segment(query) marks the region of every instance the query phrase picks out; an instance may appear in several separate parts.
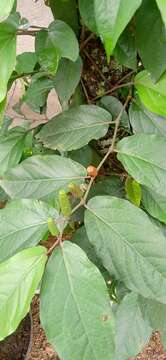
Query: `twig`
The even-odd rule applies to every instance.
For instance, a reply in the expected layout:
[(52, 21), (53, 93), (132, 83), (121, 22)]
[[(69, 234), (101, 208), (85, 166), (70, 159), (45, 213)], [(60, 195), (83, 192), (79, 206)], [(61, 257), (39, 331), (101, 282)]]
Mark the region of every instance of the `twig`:
[(91, 101), (90, 101), (86, 88), (82, 79), (81, 80), (81, 85), (83, 89), (86, 99), (88, 104), (90, 104)]
[(104, 75), (97, 64), (95, 62), (93, 59), (85, 49), (84, 48), (83, 52), (85, 55), (89, 60), (92, 64), (101, 77), (104, 81), (107, 81), (106, 77)]
[(47, 252), (47, 256), (49, 256), (52, 252), (56, 246), (58, 246), (62, 240), (62, 236), (60, 236), (62, 235), (58, 236), (57, 240), (55, 242), (52, 246)]
[(125, 87), (126, 87), (130, 86), (134, 84), (133, 82), (127, 82), (129, 83), (120, 84), (115, 86), (108, 90), (109, 91), (104, 92), (104, 94), (97, 96), (91, 100), (90, 99), (90, 103), (92, 103), (104, 96), (107, 95), (111, 94), (112, 93), (118, 89)]
[(17, 35), (21, 35), (20, 36), (24, 35), (28, 36), (26, 35), (31, 36), (36, 36), (36, 35), (38, 31), (36, 30), (37, 31), (31, 30), (29, 30), (19, 29), (17, 33)]
[(94, 35), (92, 32), (83, 43), (82, 41), (82, 44), (80, 46), (80, 51), (82, 51), (87, 44), (94, 36)]

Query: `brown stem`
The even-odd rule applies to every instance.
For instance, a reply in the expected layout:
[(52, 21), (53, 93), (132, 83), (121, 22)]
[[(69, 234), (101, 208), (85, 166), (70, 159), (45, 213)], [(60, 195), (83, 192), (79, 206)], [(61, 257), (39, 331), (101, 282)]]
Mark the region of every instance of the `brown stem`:
[(47, 256), (49, 256), (51, 254), (55, 247), (59, 245), (62, 240), (62, 237), (60, 236), (58, 236), (57, 240), (55, 242), (52, 246), (47, 252)]
[(91, 100), (90, 99), (90, 103), (92, 103), (104, 96), (108, 95), (119, 89), (124, 87), (128, 87), (134, 84), (133, 82), (127, 82), (129, 83), (120, 84), (113, 87), (107, 91), (102, 95), (100, 95), (96, 97)]

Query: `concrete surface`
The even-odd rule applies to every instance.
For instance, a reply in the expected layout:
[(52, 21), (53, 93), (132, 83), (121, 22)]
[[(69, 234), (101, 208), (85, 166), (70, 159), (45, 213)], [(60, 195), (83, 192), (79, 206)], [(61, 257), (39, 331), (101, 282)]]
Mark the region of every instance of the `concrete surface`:
[[(25, 103), (21, 108), (23, 116), (16, 114), (13, 110), (13, 106), (17, 104), (24, 91), (22, 80), (17, 80), (10, 91), (8, 97), (8, 105), (6, 110), (6, 114), (12, 117), (14, 126), (20, 123), (23, 119), (27, 119), (33, 121), (33, 125), (35, 126), (39, 123), (47, 121), (61, 111), (61, 107), (58, 100), (57, 96), (54, 90), (51, 91), (48, 97), (47, 108), (46, 116), (41, 115), (34, 113)], [(21, 16), (27, 18), (29, 21), (30, 25), (36, 26), (47, 27), (53, 20), (52, 14), (49, 8), (44, 5), (44, 0), (18, 0), (18, 10), (21, 14)], [(18, 54), (29, 51), (34, 51), (34, 36), (19, 36), (17, 40), (17, 52)]]

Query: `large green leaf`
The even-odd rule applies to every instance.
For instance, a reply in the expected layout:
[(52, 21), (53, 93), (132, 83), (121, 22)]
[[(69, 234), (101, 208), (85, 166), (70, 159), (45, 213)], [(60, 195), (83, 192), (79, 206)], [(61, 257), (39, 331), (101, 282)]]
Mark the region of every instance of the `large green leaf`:
[(165, 27), (161, 18), (160, 13), (155, 0), (143, 0), (142, 5), (138, 11), (136, 17), (136, 41), (139, 53), (141, 57), (143, 63), (145, 67), (151, 74), (152, 78), (157, 81), (166, 69), (166, 65), (165, 61), (166, 55), (166, 34)]
[(79, 0), (79, 6), (81, 15), (86, 25), (94, 32), (100, 35), (105, 47), (108, 59), (113, 51), (120, 36), (123, 31), (131, 19), (135, 12), (141, 4), (142, 0), (90, 0), (92, 1), (84, 0)]
[(131, 125), (133, 129), (134, 133), (147, 133), (159, 135), (166, 137), (166, 118), (156, 115), (156, 114), (149, 111), (138, 101), (132, 103), (129, 110), (129, 116)]
[(66, 59), (62, 59), (60, 63), (56, 74), (53, 80), (53, 83), (59, 98), (62, 103), (68, 101), (74, 93), (77, 86), (80, 80), (82, 68), (82, 61), (80, 56), (76, 62)]
[(132, 27), (130, 23), (125, 30), (124, 30), (119, 39), (117, 43), (116, 47), (114, 51), (114, 54), (118, 62), (119, 63), (124, 66), (132, 69), (135, 70), (137, 69), (137, 52), (136, 45), (135, 34), (131, 31)]
[(39, 241), (43, 239), (48, 230), (47, 221), (48, 218), (58, 219), (58, 212), (54, 209), (45, 204), (40, 201), (32, 200), (12, 200), (4, 209), (0, 210), (0, 262), (4, 261), (9, 257), (14, 255), (17, 252), (21, 250), (38, 244)]
[(152, 223), (147, 214), (137, 207), (125, 200), (107, 196), (99, 196), (91, 199), (88, 203), (85, 215), (85, 224), (88, 236), (90, 241), (95, 248), (97, 255), (102, 262), (105, 268), (112, 273), (113, 272), (116, 278), (124, 282), (127, 287), (133, 291), (138, 293), (147, 298), (151, 298), (166, 304), (166, 254), (165, 237), (159, 227)]
[(62, 188), (66, 188), (69, 183), (75, 183), (80, 184), (84, 182), (84, 178), (87, 174), (86, 169), (81, 165), (67, 158), (56, 155), (48, 155), (42, 156), (38, 155), (29, 158), (24, 161), (19, 165), (12, 169), (0, 180), (0, 184), (7, 194), (13, 198), (34, 198), (38, 199), (48, 195)]
[(7, 0), (1, 0), (0, 3), (0, 22), (4, 21), (9, 15), (13, 7), (15, 0), (11, 0), (5, 1)]
[(129, 293), (131, 294), (126, 295), (119, 306), (117, 310), (116, 317), (116, 360), (125, 360), (129, 358), (137, 355), (143, 348), (148, 341), (152, 332), (152, 329), (146, 320), (144, 320), (138, 301), (138, 295), (133, 293)]
[(95, 360), (99, 359), (110, 360), (114, 360), (114, 320), (108, 295), (106, 286), (102, 277), (98, 269), (89, 260), (84, 252), (76, 245), (69, 242), (65, 241), (61, 247), (57, 247), (47, 265), (42, 285), (41, 296), (41, 321), (47, 337), (63, 360), (76, 360), (80, 359), (89, 360)]
[(7, 170), (16, 165), (19, 163), (23, 150), (26, 133), (19, 128), (15, 128), (17, 129), (12, 130), (5, 135), (0, 135), (0, 176), (2, 176)]
[(138, 91), (139, 96), (144, 105), (151, 111), (158, 114), (158, 115), (165, 116), (166, 118), (166, 72), (156, 84), (152, 82), (150, 75), (145, 69), (144, 71), (140, 72), (135, 78), (135, 85)]
[(30, 308), (30, 304), (33, 296), (38, 285), (42, 277), (45, 265), (47, 258), (46, 253), (46, 249), (42, 247), (34, 247), (36, 248), (27, 249), (17, 254), (13, 257), (6, 261), (0, 264), (0, 340), (2, 340), (16, 330), (16, 329), (20, 322), (25, 316), (28, 312)]
[(164, 137), (156, 135), (150, 134), (138, 134), (130, 137), (126, 137), (117, 144), (118, 158), (122, 163), (127, 172), (135, 179), (141, 184), (146, 186), (157, 193), (161, 195), (166, 196), (166, 163), (165, 159), (166, 147), (166, 142)]
[(101, 158), (95, 149), (90, 146), (91, 145), (87, 145), (79, 149), (69, 152), (68, 155), (71, 159), (81, 164), (85, 167), (87, 168), (90, 165), (88, 164), (92, 164), (97, 167), (99, 165)]
[(166, 4), (165, 0), (156, 0), (161, 13), (161, 15), (165, 24), (166, 27)]
[(72, 108), (58, 115), (52, 120), (47, 123), (42, 129), (36, 137), (47, 147), (52, 149), (56, 149), (60, 151), (69, 151), (81, 148), (85, 145), (91, 140), (100, 138), (104, 136), (108, 130), (109, 123), (111, 122), (112, 116), (105, 110), (98, 107), (94, 105), (81, 105), (81, 106)]
[(146, 187), (143, 187), (142, 190), (143, 197), (142, 195), (142, 201), (143, 205), (150, 215), (157, 219), (166, 224), (166, 197), (163, 196), (155, 193), (155, 192)]
[(8, 81), (14, 68), (16, 60), (16, 33), (18, 25), (18, 22), (19, 16), (15, 15), (11, 15), (6, 21), (0, 24), (0, 103), (5, 98), (7, 90), (7, 87)]
[(63, 21), (69, 25), (74, 31), (78, 36), (79, 32), (78, 15), (77, 7), (77, 3), (76, 0), (49, 0), (49, 4), (51, 8), (53, 14), (55, 18)]

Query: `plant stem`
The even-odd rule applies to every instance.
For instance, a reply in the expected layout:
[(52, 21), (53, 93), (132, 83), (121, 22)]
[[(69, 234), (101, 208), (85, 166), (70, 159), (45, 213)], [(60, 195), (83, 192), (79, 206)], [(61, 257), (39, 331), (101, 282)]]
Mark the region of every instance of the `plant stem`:
[(108, 95), (121, 88), (126, 87), (133, 85), (135, 84), (132, 82), (127, 82), (129, 83), (119, 84), (118, 84), (113, 87), (109, 90), (107, 91), (102, 95), (97, 96), (91, 100), (90, 99), (90, 103), (92, 103), (104, 96), (107, 95)]
[[(126, 100), (122, 108), (115, 121), (115, 128), (113, 136), (112, 143), (103, 159), (102, 159), (97, 168), (97, 172), (99, 172), (99, 171), (107, 159), (110, 155), (110, 154), (114, 152), (115, 145), (116, 143), (116, 139), (121, 118), (123, 114), (123, 113), (131, 99), (132, 98), (131, 91), (130, 91)], [(86, 208), (86, 202), (90, 191), (92, 186), (95, 179), (95, 177), (91, 177), (91, 178), (86, 191), (83, 197), (77, 205), (76, 205), (74, 209), (73, 207), (72, 214), (82, 206), (85, 206)]]
[(58, 236), (57, 240), (55, 242), (52, 246), (47, 252), (47, 256), (49, 256), (52, 252), (56, 246), (58, 246), (62, 240), (62, 236), (60, 236), (62, 235)]

